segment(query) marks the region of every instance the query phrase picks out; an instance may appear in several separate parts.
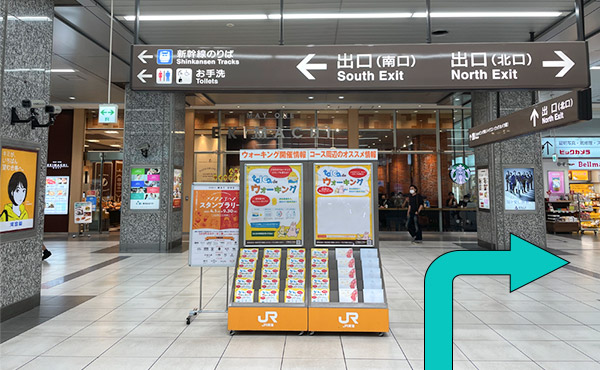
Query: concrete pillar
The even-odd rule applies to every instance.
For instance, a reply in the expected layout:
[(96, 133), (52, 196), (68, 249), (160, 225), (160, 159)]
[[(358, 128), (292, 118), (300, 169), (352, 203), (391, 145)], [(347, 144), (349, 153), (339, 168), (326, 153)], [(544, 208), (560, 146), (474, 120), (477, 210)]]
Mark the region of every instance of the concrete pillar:
[(77, 234), (79, 230), (79, 224), (75, 224), (73, 213), (73, 206), (75, 202), (81, 201), (83, 190), (82, 191), (83, 177), (85, 134), (85, 109), (74, 109), (73, 126), (72, 148), (71, 165), (70, 199), (69, 223), (68, 230), (69, 234)]
[(194, 182), (194, 171), (195, 157), (194, 152), (195, 130), (195, 110), (186, 110), (185, 115), (185, 152), (184, 157), (188, 159), (185, 163), (184, 170), (183, 203), (183, 233), (189, 233), (190, 226), (191, 190), (192, 183)]
[[(20, 115), (24, 118), (28, 116), (28, 110), (21, 108), (22, 99), (49, 101), (50, 91), (50, 73), (52, 58), (53, 16), (54, 0), (39, 0), (17, 1), (0, 1), (0, 72), (0, 97), (2, 118), (0, 122), (0, 146), (29, 147), (38, 147), (37, 184), (28, 183), (28, 191), (36, 192), (35, 209), (29, 211), (30, 217), (35, 214), (34, 229), (30, 231), (20, 231), (1, 235), (0, 258), (0, 320), (5, 320), (39, 305), (40, 299), (42, 261), (41, 260), (43, 235), (45, 187), (48, 137), (48, 128), (37, 128), (32, 130), (30, 124), (21, 123), (14, 126), (10, 125), (11, 107), (17, 107)], [(48, 117), (43, 113), (39, 123), (47, 123)], [(33, 16), (46, 18), (39, 18), (34, 21), (19, 17)]]
[(348, 109), (348, 149), (359, 149), (359, 115), (357, 109)]
[[(132, 252), (164, 252), (181, 244), (182, 235), (183, 213), (182, 208), (173, 209), (173, 171), (175, 167), (184, 169), (185, 97), (183, 93), (133, 91), (127, 86), (125, 104), (124, 153), (123, 178), (123, 189), (121, 217), (120, 250)], [(131, 172), (133, 168), (160, 168), (160, 204), (157, 210), (130, 210)], [(148, 151), (143, 153), (142, 148)]]
[[(510, 250), (510, 232), (527, 240), (542, 248), (546, 246), (546, 238), (544, 194), (544, 186), (541, 149), (541, 136), (540, 133), (507, 140), (475, 148), (475, 160), (476, 166), (485, 166), (489, 167), (490, 183), (491, 208), (490, 212), (478, 211), (477, 224), (478, 243), (487, 248), (498, 250)], [(534, 170), (534, 180), (536, 204), (536, 209), (534, 213), (518, 213), (504, 212), (504, 186), (503, 165), (530, 165)], [(499, 92), (499, 97), (496, 92), (473, 92), (472, 97), (472, 113), (474, 126), (480, 125), (496, 119), (499, 105), (500, 117), (528, 107), (532, 104), (531, 92), (522, 91)]]

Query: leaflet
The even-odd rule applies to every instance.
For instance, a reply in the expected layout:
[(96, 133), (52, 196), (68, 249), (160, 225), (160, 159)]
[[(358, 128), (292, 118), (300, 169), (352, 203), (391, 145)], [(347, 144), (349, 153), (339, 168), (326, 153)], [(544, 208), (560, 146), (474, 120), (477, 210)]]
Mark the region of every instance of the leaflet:
[(382, 279), (379, 277), (375, 278), (363, 278), (363, 281), (364, 289), (381, 289), (382, 287)]
[(235, 302), (246, 303), (252, 303), (253, 301), (254, 294), (254, 290), (252, 289), (236, 289), (235, 292)]
[(328, 268), (324, 268), (314, 269), (314, 267), (311, 271), (311, 277), (314, 278), (328, 278), (329, 276), (329, 272)]
[(254, 279), (255, 273), (255, 269), (253, 268), (238, 268), (237, 271), (237, 277), (240, 278), (249, 278)]
[(354, 303), (358, 302), (358, 293), (357, 289), (340, 289), (339, 292), (339, 302), (348, 303)]
[(252, 289), (254, 280), (249, 278), (236, 278), (235, 287), (237, 289)]
[(314, 278), (312, 279), (312, 283), (311, 285), (313, 289), (329, 289), (330, 287), (330, 280), (327, 278)]
[(279, 290), (279, 284), (280, 280), (277, 278), (263, 278), (261, 281), (261, 288), (264, 289), (272, 289)]
[(365, 259), (361, 259), (362, 268), (364, 269), (367, 268), (379, 268), (379, 259), (377, 258), (369, 258)]
[(271, 289), (260, 289), (259, 292), (259, 302), (262, 303), (278, 303), (279, 301), (279, 290)]
[(377, 278), (381, 278), (381, 272), (379, 268), (380, 267), (374, 268), (364, 268), (364, 266), (362, 270), (363, 276), (363, 281), (364, 279)]
[(285, 303), (304, 303), (304, 297), (305, 293), (304, 289), (298, 289), (292, 288), (290, 289), (286, 289), (285, 292)]
[(262, 265), (263, 269), (266, 268), (279, 268), (280, 266), (281, 261), (282, 260), (278, 259), (265, 258), (264, 260), (263, 258), (263, 263)]
[(363, 292), (364, 302), (367, 303), (384, 303), (384, 294), (383, 289), (364, 289)]
[(287, 261), (287, 267), (290, 268), (304, 268), (305, 266), (305, 259), (303, 258), (288, 258)]
[(305, 286), (305, 280), (302, 278), (287, 278), (286, 283), (286, 287), (289, 289), (303, 289)]
[(304, 279), (305, 277), (305, 269), (303, 268), (288, 268), (287, 273), (287, 277), (289, 278)]
[(328, 259), (326, 258), (312, 258), (311, 262), (311, 266), (314, 268), (327, 268), (328, 266)]
[(312, 302), (329, 302), (330, 300), (329, 295), (330, 297), (330, 293), (329, 289), (311, 289), (311, 296)]
[(328, 249), (324, 248), (317, 248), (311, 250), (311, 257), (316, 258), (328, 258)]
[(264, 254), (263, 258), (268, 259), (281, 259), (281, 249), (270, 248), (266, 248), (265, 250), (264, 248)]
[(291, 248), (293, 249), (288, 249), (288, 255), (287, 253), (288, 258), (305, 258), (306, 254), (306, 250), (303, 248)]
[(238, 262), (238, 267), (245, 268), (256, 268), (256, 259), (250, 258), (240, 258)]
[(374, 248), (362, 248), (361, 247), (360, 252), (361, 259), (374, 258), (378, 258), (378, 250)]
[(356, 277), (356, 270), (353, 268), (338, 268), (338, 279), (345, 278), (350, 278), (355, 279)]
[(348, 259), (353, 258), (353, 249), (351, 248), (336, 248), (336, 258), (337, 260), (344, 259)]
[(262, 278), (279, 278), (280, 273), (280, 269), (278, 268), (263, 268), (262, 271)]
[(344, 289), (356, 289), (357, 287), (357, 280), (353, 278), (338, 278), (338, 288), (339, 290)]
[(252, 258), (257, 259), (259, 250), (255, 248), (250, 249), (246, 248), (247, 249), (242, 249), (240, 253), (240, 258)]
[(348, 258), (350, 259), (345, 259), (337, 260), (338, 269), (343, 268), (354, 268), (355, 266), (355, 262), (354, 258)]

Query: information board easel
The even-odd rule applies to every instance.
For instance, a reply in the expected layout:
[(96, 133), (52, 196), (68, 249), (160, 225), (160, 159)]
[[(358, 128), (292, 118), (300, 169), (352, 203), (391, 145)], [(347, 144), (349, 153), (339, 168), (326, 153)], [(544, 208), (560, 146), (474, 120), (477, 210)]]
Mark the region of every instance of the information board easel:
[[(191, 194), (190, 229), (188, 263), (190, 267), (200, 267), (199, 287), (199, 306), (191, 310), (185, 322), (189, 325), (200, 313), (222, 313), (228, 310), (227, 298), (229, 294), (229, 268), (235, 266), (238, 248), (239, 184), (235, 183), (193, 183)], [(202, 301), (203, 287), (203, 267), (226, 267), (226, 301), (224, 310), (204, 310)]]
[[(378, 246), (378, 218), (376, 193), (377, 175), (377, 150), (316, 149), (311, 150), (244, 150), (240, 152), (241, 175), (240, 180), (240, 246), (229, 303), (228, 326), (230, 332), (241, 331), (296, 331), (313, 333), (317, 331), (352, 332), (389, 332), (389, 315)], [(346, 212), (334, 223), (335, 209), (341, 211), (341, 207), (351, 207), (355, 212)]]

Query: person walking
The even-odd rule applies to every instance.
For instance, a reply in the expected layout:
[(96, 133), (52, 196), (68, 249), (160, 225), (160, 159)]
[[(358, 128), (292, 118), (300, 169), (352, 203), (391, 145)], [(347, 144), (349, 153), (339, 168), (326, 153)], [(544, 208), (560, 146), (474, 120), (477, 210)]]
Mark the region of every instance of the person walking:
[(413, 239), (412, 243), (422, 243), (422, 231), (419, 222), (418, 217), (424, 206), (424, 201), (422, 196), (418, 193), (418, 189), (415, 185), (411, 185), (409, 189), (410, 193), (408, 199), (407, 224), (407, 228), (409, 232)]

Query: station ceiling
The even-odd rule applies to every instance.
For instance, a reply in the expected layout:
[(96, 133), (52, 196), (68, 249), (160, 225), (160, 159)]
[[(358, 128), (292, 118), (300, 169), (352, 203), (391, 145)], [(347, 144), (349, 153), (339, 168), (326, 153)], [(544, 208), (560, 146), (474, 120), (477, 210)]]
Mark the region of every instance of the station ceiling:
[[(424, 43), (426, 39), (425, 0), (284, 0), (284, 41), (286, 45), (377, 44)], [(277, 45), (279, 41), (279, 0), (141, 0), (141, 17), (190, 16), (219, 19), (205, 20), (141, 20), (140, 25), (140, 39), (147, 44), (199, 45)], [(432, 43), (519, 42), (529, 41), (532, 31), (538, 42), (576, 40), (576, 32), (572, 0), (511, 0), (507, 1), (487, 0), (431, 0), (432, 30), (448, 32), (442, 36), (433, 36)], [(68, 107), (90, 107), (106, 101), (107, 93), (110, 0), (58, 0), (55, 7), (53, 72), (51, 76), (51, 98), (53, 102)], [(134, 0), (113, 0), (115, 20), (113, 38), (112, 101), (118, 103), (124, 100), (123, 86), (129, 81), (130, 45), (133, 41), (133, 22), (129, 20), (134, 14)], [(344, 103), (367, 107), (378, 102), (386, 104), (438, 103), (449, 95), (445, 92), (424, 93), (346, 94)], [(308, 103), (306, 94), (221, 94), (206, 94), (203, 104), (247, 104)], [(600, 65), (600, 0), (586, 1), (586, 33), (589, 39), (590, 63)], [(594, 86), (594, 101), (600, 102), (600, 70), (592, 70)], [(337, 94), (316, 94), (315, 103), (339, 103)], [(358, 19), (339, 19), (339, 14), (354, 15)], [(396, 18), (381, 18), (383, 14)]]

